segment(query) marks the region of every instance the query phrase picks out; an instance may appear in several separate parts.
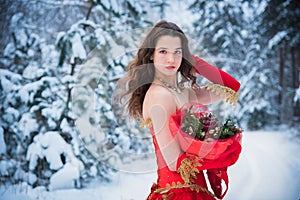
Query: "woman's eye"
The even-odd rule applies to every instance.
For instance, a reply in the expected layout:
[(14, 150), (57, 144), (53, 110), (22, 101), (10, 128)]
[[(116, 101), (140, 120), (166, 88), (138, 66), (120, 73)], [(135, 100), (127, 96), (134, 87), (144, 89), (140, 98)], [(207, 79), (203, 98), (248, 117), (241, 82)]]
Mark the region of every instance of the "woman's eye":
[(163, 54), (167, 54), (167, 50), (160, 50), (159, 53)]
[(177, 50), (173, 53), (178, 54), (182, 54), (182, 51), (181, 50)]

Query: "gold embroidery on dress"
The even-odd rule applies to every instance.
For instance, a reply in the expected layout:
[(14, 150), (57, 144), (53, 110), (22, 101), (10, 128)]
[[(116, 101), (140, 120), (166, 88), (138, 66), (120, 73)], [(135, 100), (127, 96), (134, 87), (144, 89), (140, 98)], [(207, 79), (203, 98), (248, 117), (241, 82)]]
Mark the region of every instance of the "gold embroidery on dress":
[(163, 200), (168, 200), (170, 195), (173, 193), (169, 193), (171, 194), (166, 194), (162, 195)]
[[(201, 191), (206, 193), (212, 196), (212, 198), (216, 196), (208, 190), (208, 189), (197, 184), (194, 184), (194, 180), (197, 178), (197, 174), (200, 172), (197, 167), (198, 167), (202, 166), (201, 161), (202, 163), (202, 159), (196, 156), (190, 155), (192, 154), (186, 154), (190, 157), (192, 157), (192, 159), (186, 158), (182, 160), (180, 166), (177, 171), (182, 176), (180, 177), (184, 180), (184, 184), (179, 181), (170, 183), (172, 184), (171, 185), (167, 183), (165, 188), (158, 188), (153, 192), (163, 194), (162, 196), (162, 200), (168, 200), (171, 194), (174, 194), (171, 192), (168, 191), (172, 189), (188, 188), (192, 191), (196, 191), (198, 193)], [(152, 126), (152, 122), (150, 118), (141, 122), (140, 126), (143, 127), (151, 128)]]
[(226, 102), (230, 103), (231, 104), (236, 105), (239, 98), (239, 94), (232, 89), (226, 86), (225, 86), (218, 84), (210, 83), (212, 84), (205, 85), (204, 87), (208, 90), (213, 92), (219, 95), (224, 95)]
[(141, 122), (140, 127), (145, 127), (146, 126), (148, 128), (152, 127), (152, 120), (149, 118)]
[(203, 187), (196, 184), (193, 184), (189, 186), (192, 191), (197, 191), (199, 193), (201, 191), (205, 192), (210, 195), (214, 197), (216, 196), (208, 190), (208, 189)]
[[(192, 191), (195, 191), (199, 193), (201, 191), (206, 193), (214, 197), (216, 196), (212, 193), (206, 188), (194, 183), (194, 181), (197, 177), (197, 175), (200, 171), (196, 168), (202, 166), (201, 161), (202, 163), (202, 159), (196, 156), (190, 155), (192, 154), (186, 154), (191, 158), (186, 158), (182, 160), (179, 167), (177, 171), (182, 176), (180, 177), (184, 180), (184, 184), (179, 181), (170, 183), (172, 184), (166, 184), (166, 187), (156, 189), (154, 192), (162, 194), (167, 192), (172, 189), (187, 188), (188, 188)], [(163, 196), (163, 199), (168, 199), (167, 196)]]
[(193, 156), (193, 159), (186, 158), (182, 160), (180, 166), (177, 171), (180, 173), (181, 177), (187, 185), (188, 184), (194, 183), (194, 181), (197, 177), (197, 175), (200, 171), (199, 172), (198, 167), (202, 166), (201, 161), (202, 161), (199, 157)]
[[(201, 191), (206, 193), (214, 197), (216, 196), (208, 190), (208, 189), (201, 186), (197, 184), (185, 184), (178, 182), (177, 183), (173, 182), (172, 181), (172, 185), (168, 184), (167, 183), (165, 188), (159, 188), (154, 191), (155, 193), (159, 193), (162, 194), (167, 192), (172, 189), (188, 188), (192, 191), (196, 191), (198, 194)], [(172, 193), (167, 194), (169, 195), (165, 194), (163, 197), (163, 199), (169, 199), (165, 197), (167, 197)]]

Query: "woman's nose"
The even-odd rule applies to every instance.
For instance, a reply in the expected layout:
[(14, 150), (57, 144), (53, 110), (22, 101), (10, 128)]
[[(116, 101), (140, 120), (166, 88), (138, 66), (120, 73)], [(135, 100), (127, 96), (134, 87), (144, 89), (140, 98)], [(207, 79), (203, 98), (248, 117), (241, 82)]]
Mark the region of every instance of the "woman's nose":
[(171, 62), (169, 63), (174, 62), (174, 54), (173, 53), (169, 53), (168, 56), (168, 62)]

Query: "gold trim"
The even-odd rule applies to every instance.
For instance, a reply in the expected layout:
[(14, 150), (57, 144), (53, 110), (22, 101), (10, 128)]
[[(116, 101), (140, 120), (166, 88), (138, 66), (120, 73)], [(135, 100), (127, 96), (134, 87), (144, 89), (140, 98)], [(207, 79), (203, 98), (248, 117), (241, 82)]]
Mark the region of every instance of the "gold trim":
[(178, 169), (177, 172), (180, 173), (182, 179), (184, 180), (185, 184), (190, 184), (195, 182), (193, 181), (197, 178), (197, 174), (200, 172), (198, 168), (199, 167), (203, 165), (201, 164), (202, 160), (199, 157), (193, 156), (193, 159), (185, 158), (182, 160)]
[(169, 191), (169, 190), (174, 189), (188, 188), (192, 191), (196, 191), (198, 193), (201, 191), (206, 193), (214, 197), (216, 196), (212, 193), (206, 188), (196, 184), (183, 184), (179, 182), (175, 183), (176, 182), (172, 182), (172, 185), (168, 184), (167, 184), (165, 188), (159, 188), (154, 191), (155, 193), (159, 193), (162, 194)]
[(173, 193), (162, 195), (163, 200), (168, 200), (170, 195)]
[(167, 185), (163, 188), (158, 188), (153, 192), (161, 194), (166, 193), (165, 195), (167, 195), (169, 190), (173, 189), (188, 188), (192, 191), (196, 191), (198, 194), (200, 191), (204, 192), (213, 197), (217, 197), (215, 195), (206, 188), (194, 183), (194, 181), (197, 177), (197, 174), (201, 171), (199, 171), (198, 167), (202, 166), (202, 162), (203, 160), (199, 157), (188, 154), (186, 155), (190, 157), (188, 157), (184, 158), (181, 162), (179, 167), (177, 171), (181, 176), (181, 177), (184, 181), (184, 183), (179, 182), (181, 181), (174, 182), (174, 180), (171, 184), (165, 184)]
[(226, 102), (232, 104), (232, 105), (236, 105), (239, 98), (239, 94), (232, 89), (226, 86), (225, 86), (218, 84), (211, 83), (206, 85), (205, 84), (204, 88), (215, 93), (219, 95), (223, 95), (225, 98)]
[(140, 127), (142, 127), (142, 128), (146, 126), (148, 128), (152, 127), (152, 120), (149, 118), (145, 120), (140, 123)]

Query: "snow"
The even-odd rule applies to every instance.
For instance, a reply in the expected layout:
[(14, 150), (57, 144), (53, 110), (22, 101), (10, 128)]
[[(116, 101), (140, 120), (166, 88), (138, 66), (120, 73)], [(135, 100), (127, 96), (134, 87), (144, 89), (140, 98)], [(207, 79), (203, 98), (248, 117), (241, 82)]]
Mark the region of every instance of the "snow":
[[(168, 6), (164, 9), (166, 9), (165, 15), (165, 19), (168, 21), (175, 23), (179, 26), (185, 31), (184, 29), (187, 27), (188, 28), (192, 26), (192, 21), (193, 23), (196, 19), (196, 16), (192, 14), (191, 13), (188, 9), (189, 3), (191, 3), (191, 1), (175, 1), (170, 4), (173, 6)], [(158, 21), (161, 19), (153, 19), (153, 21)], [(152, 15), (155, 13), (151, 13), (151, 18), (155, 17)], [(184, 21), (183, 19), (184, 17)]]
[(29, 137), (31, 132), (37, 131), (39, 127), (39, 126), (36, 120), (32, 117), (32, 113), (24, 113), (21, 118), (19, 122), (18, 123), (18, 129), (21, 130), (22, 133), (24, 137)]
[(79, 183), (80, 172), (78, 168), (70, 163), (66, 163), (63, 167), (62, 169), (55, 173), (51, 176), (50, 181), (49, 190), (64, 189), (74, 188), (75, 185)]
[(61, 169), (62, 168), (64, 164), (60, 158), (60, 155), (64, 155), (66, 157), (67, 161), (71, 163), (74, 167), (76, 167), (80, 170), (82, 170), (83, 166), (83, 165), (75, 156), (72, 151), (72, 148), (70, 144), (66, 143), (64, 139), (60, 136), (58, 132), (50, 131), (43, 134), (41, 133), (34, 137), (34, 141), (33, 143), (29, 145), (26, 158), (29, 162), (29, 169), (34, 170), (36, 166), (38, 157), (39, 158), (41, 158), (45, 157), (50, 166), (50, 169), (55, 170)]
[(34, 173), (30, 172), (28, 174), (28, 182), (29, 184), (33, 184), (37, 181), (37, 177)]
[(30, 102), (31, 103), (33, 102), (34, 96), (36, 93), (39, 88), (40, 90), (40, 88), (43, 84), (43, 82), (42, 81), (38, 81), (36, 82), (32, 82), (27, 84), (20, 88), (20, 90), (18, 92), (20, 97), (23, 102), (28, 103)]
[(224, 34), (225, 32), (223, 29), (219, 29), (217, 33), (216, 33), (212, 39), (212, 41), (216, 42), (220, 37), (221, 39)]
[(231, 180), (229, 193), (226, 199), (250, 199), (255, 199), (266, 200), (270, 199), (274, 200), (287, 199), (299, 199), (300, 195), (300, 180), (294, 177), (299, 177), (300, 173), (300, 161), (294, 153), (300, 151), (299, 143), (291, 143), (292, 138), (287, 138), (287, 136), (279, 132), (268, 133), (258, 132), (248, 132), (245, 136), (243, 142), (244, 149), (243, 150), (239, 161), (233, 166), (230, 169)]
[(268, 48), (271, 49), (275, 46), (277, 46), (280, 41), (282, 41), (283, 38), (287, 36), (287, 32), (285, 30), (283, 31), (278, 32), (271, 40), (270, 38), (270, 41), (268, 43)]
[(22, 78), (19, 74), (16, 74), (8, 70), (4, 69), (0, 69), (0, 84), (2, 87), (4, 92), (8, 93), (17, 88), (19, 86), (17, 86)]
[(294, 102), (300, 101), (300, 85), (299, 88), (296, 90), (294, 98)]
[(12, 82), (7, 79), (3, 76), (4, 77), (1, 77), (0, 83), (3, 88), (4, 91), (7, 92), (11, 92), (9, 91), (13, 90), (14, 86)]
[(70, 62), (71, 64), (75, 63), (75, 58), (80, 58), (78, 59), (85, 60), (87, 57), (87, 55), (81, 39), (81, 35), (77, 32), (75, 32), (73, 37), (70, 40), (70, 41), (72, 44), (72, 56)]
[(15, 47), (13, 43), (10, 43), (5, 47), (3, 55), (7, 57), (11, 58), (14, 52), (15, 51), (16, 51)]
[(11, 107), (8, 107), (5, 111), (4, 115), (3, 116), (6, 122), (11, 124), (15, 122), (19, 118), (20, 114), (19, 111)]
[(23, 77), (27, 79), (33, 79), (41, 77), (44, 73), (45, 73), (43, 69), (41, 69), (37, 62), (33, 62), (27, 66), (23, 72)]
[(118, 3), (119, 2), (115, 0), (111, 0), (110, 3), (110, 8), (116, 12), (119, 13), (120, 11), (120, 7)]
[(63, 39), (66, 34), (66, 32), (58, 32), (56, 38), (55, 44), (57, 45), (61, 39), (62, 41)]
[(24, 16), (24, 14), (20, 12), (18, 13), (13, 15), (13, 17), (12, 17), (10, 26), (15, 27), (19, 26), (18, 25), (18, 21)]
[(7, 153), (6, 152), (6, 144), (4, 138), (4, 131), (2, 127), (0, 127), (0, 155), (3, 154)]
[[(287, 135), (285, 131), (257, 131), (253, 132), (244, 132), (242, 141), (243, 149), (240, 158), (236, 164), (228, 168), (229, 178), (229, 190), (224, 200), (240, 199), (247, 200), (257, 199), (264, 200), (299, 199), (300, 195), (300, 182), (299, 178), (300, 174), (300, 160), (295, 153), (300, 151), (299, 139), (293, 138)], [(0, 187), (0, 193), (3, 200), (10, 199), (45, 199), (58, 200), (62, 199), (85, 200), (93, 199), (136, 200), (145, 199), (149, 193), (152, 183), (156, 181), (156, 173), (154, 168), (152, 171), (133, 173), (121, 171), (115, 174), (112, 178), (112, 182), (108, 183), (97, 182), (96, 180), (83, 189), (55, 189), (48, 191), (40, 187), (33, 189), (29, 186), (25, 184), (17, 185), (7, 187)], [(74, 179), (77, 172), (69, 166), (65, 166), (66, 174), (59, 179), (63, 177), (67, 180)], [(69, 182), (59, 187), (68, 186)]]
[(104, 7), (109, 8), (109, 6), (110, 4), (108, 0), (103, 0), (102, 3)]
[[(46, 158), (51, 170), (59, 170), (51, 176), (50, 181), (49, 189), (51, 190), (60, 189), (73, 188), (80, 185), (79, 183), (80, 173), (83, 169), (83, 164), (80, 160), (76, 158), (72, 151), (72, 148), (70, 144), (66, 143), (64, 139), (60, 136), (58, 132), (51, 131), (44, 134), (41, 133), (34, 137), (34, 142), (29, 145), (26, 158), (29, 162), (29, 168), (32, 172), (36, 167), (38, 158)], [(29, 177), (29, 182), (35, 182), (36, 177), (32, 173)], [(66, 159), (66, 163), (62, 162), (61, 155), (64, 155)]]

